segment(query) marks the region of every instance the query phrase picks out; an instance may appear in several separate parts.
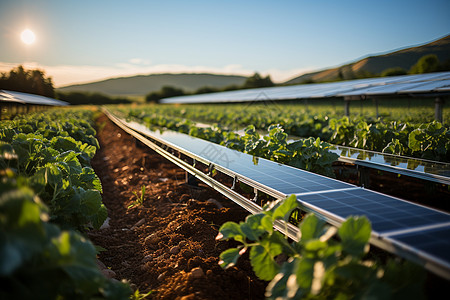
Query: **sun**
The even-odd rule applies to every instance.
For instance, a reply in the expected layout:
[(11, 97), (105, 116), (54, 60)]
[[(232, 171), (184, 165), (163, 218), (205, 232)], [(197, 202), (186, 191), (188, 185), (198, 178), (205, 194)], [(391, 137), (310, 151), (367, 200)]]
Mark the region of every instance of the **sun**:
[(21, 34), (21, 38), (22, 42), (28, 45), (30, 45), (34, 43), (36, 39), (36, 37), (34, 33), (29, 29), (25, 29)]

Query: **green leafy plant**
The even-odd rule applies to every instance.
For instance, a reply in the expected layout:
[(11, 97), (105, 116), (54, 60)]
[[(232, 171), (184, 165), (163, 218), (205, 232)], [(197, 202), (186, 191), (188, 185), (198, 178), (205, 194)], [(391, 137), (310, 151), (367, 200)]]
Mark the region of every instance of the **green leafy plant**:
[(98, 142), (93, 136), (95, 132), (90, 123), (82, 119), (92, 116), (84, 111), (67, 111), (61, 112), (49, 112), (18, 117), (12, 121), (5, 121), (0, 123), (0, 140), (3, 149), (15, 157), (15, 160), (7, 159), (3, 154), (0, 158), (0, 166), (7, 167), (28, 178), (29, 184), (50, 209), (50, 220), (65, 228), (84, 230), (90, 227), (99, 228), (107, 217), (107, 211), (101, 200), (102, 185), (99, 179), (89, 164), (98, 147)]
[[(244, 223), (227, 222), (221, 226), (217, 239), (223, 240), (232, 239), (241, 243), (238, 247), (226, 250), (220, 254), (220, 266), (226, 268), (236, 264), (238, 260), (245, 252), (250, 251), (249, 256), (252, 267), (256, 275), (263, 280), (270, 281), (266, 290), (266, 298), (272, 299), (405, 299), (409, 296), (419, 299), (423, 296), (422, 288), (424, 280), (424, 269), (409, 263), (401, 263), (389, 261), (385, 267), (373, 260), (364, 259), (369, 250), (369, 240), (371, 233), (371, 225), (366, 217), (350, 217), (338, 228), (330, 226), (312, 214), (307, 215), (299, 225), (301, 235), (298, 242), (291, 241), (273, 228), (275, 221), (280, 220), (287, 221), (292, 212), (299, 206), (295, 195), (291, 195), (287, 199), (266, 205), (262, 213), (248, 216)], [(281, 255), (287, 256), (287, 260), (279, 262)]]
[(94, 298), (105, 299), (127, 299), (131, 292), (128, 285), (105, 278), (100, 271), (96, 263), (96, 251), (92, 243), (75, 230), (62, 230), (56, 225), (49, 222), (48, 208), (35, 194), (29, 187), (25, 178), (19, 177), (10, 169), (0, 171), (0, 278), (3, 287), (0, 291), (0, 299), (64, 299), (69, 298), (90, 299)]
[(136, 200), (134, 202), (127, 207), (129, 209), (135, 206), (142, 205), (143, 205), (145, 198), (146, 189), (145, 185), (142, 185), (141, 188), (141, 193), (140, 197), (136, 191), (133, 191), (134, 196), (135, 194)]
[(410, 149), (422, 158), (437, 160), (450, 160), (450, 130), (448, 130), (440, 123), (435, 121), (428, 124), (424, 124), (410, 133), (408, 139), (408, 145)]

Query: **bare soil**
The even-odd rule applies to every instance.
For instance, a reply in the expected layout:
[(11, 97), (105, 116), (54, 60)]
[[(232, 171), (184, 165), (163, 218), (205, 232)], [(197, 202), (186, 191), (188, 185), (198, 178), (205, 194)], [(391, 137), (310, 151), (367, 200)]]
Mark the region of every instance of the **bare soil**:
[[(263, 299), (267, 282), (261, 281), (254, 275), (247, 257), (242, 257), (234, 267), (224, 270), (218, 265), (220, 252), (236, 245), (231, 242), (215, 240), (219, 227), (226, 221), (242, 221), (248, 213), (228, 199), (206, 186), (193, 187), (185, 183), (185, 172), (150, 149), (139, 147), (135, 140), (102, 115), (97, 121), (98, 133), (97, 137), (101, 147), (92, 161), (93, 168), (100, 178), (103, 186), (103, 201), (108, 210), (109, 218), (109, 227), (88, 233), (93, 243), (106, 249), (99, 255), (99, 259), (107, 268), (105, 274), (118, 280), (126, 279), (142, 293), (153, 291), (149, 299)], [(135, 203), (141, 195), (141, 188), (144, 184), (146, 189), (143, 204)]]

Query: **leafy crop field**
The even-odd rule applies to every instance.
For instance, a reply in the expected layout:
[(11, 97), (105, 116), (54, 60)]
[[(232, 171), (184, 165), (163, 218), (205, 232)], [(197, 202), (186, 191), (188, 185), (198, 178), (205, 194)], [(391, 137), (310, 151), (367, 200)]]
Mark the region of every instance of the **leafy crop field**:
[[(10, 299), (93, 299), (163, 299), (167, 298), (217, 299), (231, 295), (237, 300), (240, 293), (225, 290), (230, 286), (246, 290), (241, 299), (253, 297), (251, 286), (260, 299), (265, 286), (265, 298), (308, 299), (370, 297), (376, 299), (399, 298), (425, 299), (427, 274), (422, 268), (382, 252), (369, 250), (370, 222), (363, 217), (350, 218), (339, 228), (330, 227), (313, 215), (299, 215), (302, 239), (295, 243), (273, 229), (273, 222), (279, 219), (289, 220), (293, 211), (299, 213), (295, 197), (265, 206), (263, 213), (228, 222), (232, 209), (210, 201), (213, 195), (223, 203), (229, 203), (210, 191), (195, 191), (178, 183), (177, 177), (184, 179), (182, 170), (170, 170), (171, 178), (163, 178), (162, 159), (156, 160), (128, 139), (131, 146), (122, 141), (124, 132), (117, 131), (112, 124), (97, 123), (97, 129), (109, 126), (102, 138), (109, 140), (107, 156), (97, 157), (97, 164), (114, 163), (114, 167), (102, 166), (102, 182), (92, 167), (92, 161), (99, 150), (98, 132), (93, 121), (99, 113), (82, 109), (63, 109), (31, 114), (0, 122), (0, 278), (2, 282), (0, 298)], [(328, 151), (331, 143), (390, 153), (449, 161), (449, 125), (434, 122), (427, 112), (406, 115), (401, 119), (392, 111), (381, 118), (354, 115), (350, 118), (343, 117), (336, 106), (268, 105), (234, 105), (168, 105), (110, 106), (114, 112), (152, 127), (176, 130), (253, 155), (333, 177), (332, 164), (338, 156)], [(110, 279), (99, 266), (98, 257), (116, 262), (112, 267), (122, 278), (133, 279), (133, 284)], [(100, 229), (109, 215), (104, 202), (105, 193), (120, 227), (109, 230), (104, 237)], [(101, 246), (103, 242), (112, 247), (107, 252)], [(140, 289), (150, 294), (140, 294)]]
[[(134, 118), (151, 126), (157, 126), (179, 131), (252, 154), (259, 155), (261, 144), (248, 144), (248, 139), (255, 140), (260, 139), (257, 130), (265, 131), (271, 140), (269, 148), (274, 149), (273, 144), (278, 144), (280, 151), (285, 150), (283, 146), (284, 140), (292, 136), (299, 138), (315, 138), (328, 143), (393, 154), (446, 162), (450, 162), (450, 131), (448, 126), (435, 121), (426, 110), (415, 110), (404, 114), (405, 109), (391, 112), (383, 117), (376, 118), (370, 114), (366, 115), (354, 115), (350, 118), (344, 116), (330, 106), (317, 106), (309, 108), (299, 104), (275, 104), (265, 105), (254, 103), (253, 104), (219, 105), (153, 105), (136, 108), (115, 108), (124, 116)], [(283, 153), (280, 152), (261, 156), (282, 162), (286, 162), (286, 158)], [(281, 140), (274, 140), (275, 128), (278, 136)], [(237, 135), (236, 131), (245, 133), (244, 137)]]
[(84, 233), (91, 228), (99, 229), (108, 215), (101, 196), (102, 184), (89, 163), (99, 146), (95, 136), (96, 132), (92, 125), (92, 111), (70, 111), (66, 110), (61, 112), (54, 111), (18, 117), (11, 121), (1, 121), (0, 126), (0, 227), (0, 277), (2, 281), (1, 299), (19, 299), (98, 298), (120, 299), (130, 293), (129, 287), (122, 283), (108, 279), (101, 273), (96, 261), (97, 250), (92, 243), (85, 238)]

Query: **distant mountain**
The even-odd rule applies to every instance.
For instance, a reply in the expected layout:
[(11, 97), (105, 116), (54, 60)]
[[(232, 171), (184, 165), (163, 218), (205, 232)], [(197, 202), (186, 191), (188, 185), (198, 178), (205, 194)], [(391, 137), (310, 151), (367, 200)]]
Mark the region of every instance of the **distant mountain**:
[(65, 92), (79, 91), (86, 92), (98, 92), (112, 96), (142, 96), (154, 91), (158, 91), (164, 86), (171, 86), (180, 88), (187, 92), (191, 92), (203, 87), (223, 88), (232, 85), (242, 85), (245, 81), (247, 77), (234, 75), (202, 74), (151, 74), (149, 75), (141, 75), (108, 79), (100, 81), (83, 84), (72, 85), (59, 88), (56, 91)]
[(441, 63), (450, 60), (450, 34), (448, 36), (426, 44), (419, 46), (407, 48), (381, 55), (367, 57), (353, 63), (348, 64), (335, 68), (327, 69), (301, 75), (285, 82), (285, 84), (298, 84), (312, 82), (334, 81), (340, 79), (352, 79), (358, 76), (371, 75), (378, 75), (388, 68), (400, 67), (407, 71), (423, 56), (429, 54), (436, 54)]

